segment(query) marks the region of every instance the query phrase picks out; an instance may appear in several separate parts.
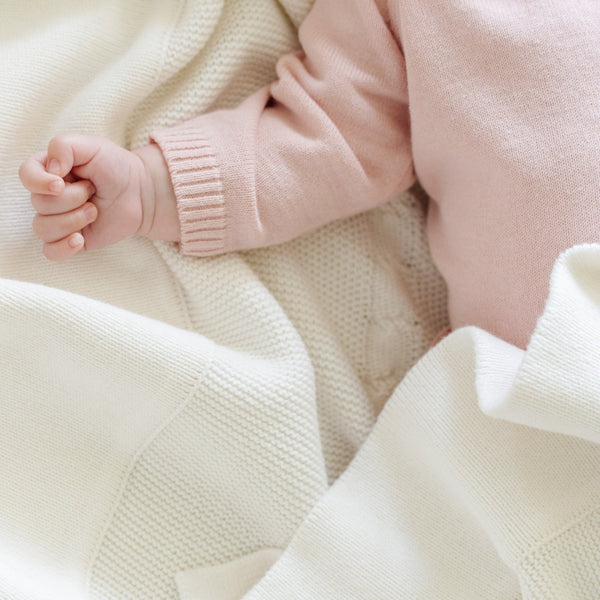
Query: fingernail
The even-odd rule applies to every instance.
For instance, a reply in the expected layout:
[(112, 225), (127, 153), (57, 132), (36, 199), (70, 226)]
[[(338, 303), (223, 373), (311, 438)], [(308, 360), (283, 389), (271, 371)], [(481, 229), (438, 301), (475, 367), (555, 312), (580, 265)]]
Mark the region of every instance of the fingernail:
[(96, 214), (96, 210), (93, 206), (89, 205), (84, 208), (84, 215), (85, 217), (88, 221), (94, 219)]
[(63, 189), (64, 183), (61, 179), (58, 179), (54, 180), (48, 184), (48, 189), (50, 192), (57, 193), (61, 192)]
[(53, 158), (49, 162), (47, 166), (47, 171), (52, 174), (56, 175), (60, 175), (60, 164), (58, 160)]
[(72, 248), (76, 248), (84, 244), (84, 240), (83, 236), (79, 233), (74, 233), (70, 238), (68, 242), (68, 245)]

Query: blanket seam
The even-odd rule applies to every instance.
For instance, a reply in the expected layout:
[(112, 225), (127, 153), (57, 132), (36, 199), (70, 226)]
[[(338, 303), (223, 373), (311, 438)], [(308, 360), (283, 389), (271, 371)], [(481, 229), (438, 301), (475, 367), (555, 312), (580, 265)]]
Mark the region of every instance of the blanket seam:
[(96, 563), (105, 539), (126, 491), (127, 484), (134, 469), (145, 452), (153, 442), (177, 417), (188, 405), (206, 378), (214, 362), (214, 347), (205, 367), (196, 379), (184, 401), (161, 422), (139, 447), (132, 457), (122, 476), (112, 507), (108, 512), (105, 524), (100, 533), (91, 555), (88, 565), (85, 570), (84, 589), (88, 598), (90, 594), (90, 588), (93, 577), (94, 567)]
[(525, 552), (516, 565), (522, 570), (527, 571), (525, 564), (531, 557), (533, 554), (561, 536), (573, 529), (587, 520), (596, 513), (600, 513), (600, 504), (598, 504), (589, 509), (581, 511), (578, 515), (566, 522), (563, 526), (549, 534), (540, 541)]

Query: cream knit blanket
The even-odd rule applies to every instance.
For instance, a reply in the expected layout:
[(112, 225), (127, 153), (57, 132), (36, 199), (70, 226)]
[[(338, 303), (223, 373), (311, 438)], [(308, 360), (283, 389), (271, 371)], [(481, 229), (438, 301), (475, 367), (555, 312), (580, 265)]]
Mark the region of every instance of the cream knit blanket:
[(0, 600), (254, 599), (595, 599), (600, 597), (600, 291), (600, 247), (575, 248), (557, 263), (548, 307), (526, 354), (477, 330), (458, 330), (426, 354), (430, 342), (445, 321), (443, 288), (429, 260), (423, 233), (423, 208), (419, 193), (407, 194), (377, 211), (332, 225), (302, 239), (270, 249), (209, 259), (182, 257), (173, 246), (136, 239), (56, 265), (44, 260), (31, 230), (32, 210), (16, 176), (19, 163), (58, 131), (100, 132), (129, 147), (144, 144), (150, 131), (218, 106), (231, 106), (273, 77), (275, 58), (296, 46), (295, 31), (311, 0), (31, 0), (5, 0), (0, 6), (0, 240), (0, 396)]

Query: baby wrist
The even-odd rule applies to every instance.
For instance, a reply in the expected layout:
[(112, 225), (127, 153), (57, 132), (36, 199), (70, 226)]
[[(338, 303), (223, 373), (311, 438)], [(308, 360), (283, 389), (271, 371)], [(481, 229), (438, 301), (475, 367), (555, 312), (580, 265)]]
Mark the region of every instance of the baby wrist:
[(175, 194), (166, 163), (159, 147), (155, 144), (149, 144), (133, 151), (134, 155), (139, 159), (141, 171), (140, 182), (140, 200), (142, 207), (142, 220), (138, 233), (148, 238), (169, 241), (180, 241), (180, 227)]

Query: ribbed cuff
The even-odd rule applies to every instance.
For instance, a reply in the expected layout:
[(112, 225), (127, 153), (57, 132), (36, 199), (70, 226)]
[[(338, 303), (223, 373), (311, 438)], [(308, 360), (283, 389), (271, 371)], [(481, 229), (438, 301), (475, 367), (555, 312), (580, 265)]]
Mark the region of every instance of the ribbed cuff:
[(177, 200), (177, 206), (181, 229), (181, 251), (185, 254), (204, 256), (218, 254), (225, 251), (226, 227), (226, 212), (220, 168), (215, 155), (200, 127), (192, 126), (188, 123), (182, 126), (160, 130), (152, 134), (153, 139), (159, 146), (166, 160)]

